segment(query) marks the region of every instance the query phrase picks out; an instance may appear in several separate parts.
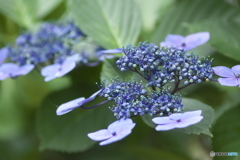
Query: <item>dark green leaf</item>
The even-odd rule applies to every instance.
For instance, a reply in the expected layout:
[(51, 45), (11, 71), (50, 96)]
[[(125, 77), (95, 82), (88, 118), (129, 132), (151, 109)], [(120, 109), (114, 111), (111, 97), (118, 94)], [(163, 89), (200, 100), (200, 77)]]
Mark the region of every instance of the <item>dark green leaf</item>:
[[(209, 31), (211, 35), (210, 44), (216, 48), (219, 52), (235, 60), (236, 60), (240, 61), (240, 51), (239, 53), (240, 47), (240, 39), (239, 34), (240, 22), (237, 22), (233, 19), (235, 16), (227, 14), (226, 16), (218, 18), (210, 19), (206, 20), (206, 21), (194, 24), (187, 26), (194, 32), (202, 31), (204, 30)], [(237, 15), (240, 16), (240, 11)]]
[[(42, 105), (39, 111), (38, 118), (38, 124), (37, 122), (38, 129), (38, 133), (40, 137), (41, 142), (40, 147), (41, 150), (47, 149), (51, 149), (66, 152), (74, 152), (83, 151), (87, 149), (92, 146), (95, 142), (88, 138), (87, 134), (107, 127), (111, 123), (115, 120), (114, 116), (111, 113), (107, 106), (100, 106), (96, 108), (89, 110), (85, 110), (81, 108), (78, 108), (65, 115), (59, 116), (56, 115), (56, 107), (49, 104), (51, 103), (59, 105), (66, 102), (79, 97), (75, 96), (79, 95), (79, 91), (76, 87), (71, 89), (66, 90), (50, 95)], [(69, 97), (73, 97), (70, 100)], [(82, 87), (82, 91), (84, 90)]]
[[(169, 10), (161, 21), (161, 22), (157, 28), (156, 32), (153, 33), (152, 41), (156, 43), (163, 41), (168, 34), (179, 34), (184, 35), (189, 34), (189, 32), (185, 26), (187, 25), (185, 24), (193, 24), (197, 22), (199, 23), (200, 22), (206, 19), (211, 18), (226, 17), (230, 15), (234, 15), (236, 13), (236, 9), (225, 1), (223, 0), (185, 0), (181, 1), (177, 1), (179, 2)], [(200, 31), (204, 31), (206, 30), (202, 30)]]
[[(240, 110), (239, 106), (236, 107), (231, 109), (224, 113), (218, 120), (213, 127), (213, 131), (212, 131), (214, 136), (212, 142), (213, 147), (213, 151), (218, 152), (238, 152), (238, 156), (240, 152), (240, 137), (239, 139), (240, 131), (240, 125), (239, 120), (240, 114)], [(237, 157), (229, 157), (229, 159), (233, 159), (236, 158), (237, 160)], [(222, 159), (225, 159), (227, 157), (222, 157)], [(221, 158), (219, 157), (218, 157), (219, 159)]]

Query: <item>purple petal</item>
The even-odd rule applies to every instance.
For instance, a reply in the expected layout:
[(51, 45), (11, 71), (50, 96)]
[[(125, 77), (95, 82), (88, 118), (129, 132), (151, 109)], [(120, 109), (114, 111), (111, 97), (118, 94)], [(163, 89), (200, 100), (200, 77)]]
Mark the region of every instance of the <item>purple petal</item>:
[(94, 99), (95, 99), (95, 97), (102, 91), (100, 90), (96, 92), (89, 97), (90, 98), (85, 99), (77, 104), (80, 106), (82, 106), (82, 105), (91, 101)]
[(196, 47), (205, 43), (210, 39), (210, 35), (209, 32), (198, 32), (200, 33), (191, 34), (185, 37), (185, 41), (184, 41), (186, 44), (185, 50), (190, 50)]
[(132, 132), (130, 131), (126, 131), (128, 132), (125, 132), (121, 134), (119, 134), (108, 139), (104, 141), (100, 142), (101, 147), (102, 145), (106, 145), (117, 141), (121, 140), (127, 136)]
[(97, 132), (88, 133), (88, 137), (93, 140), (96, 141), (100, 141), (108, 139), (112, 137), (113, 136), (111, 132), (106, 129), (101, 129), (103, 130), (95, 131)]
[(162, 42), (161, 41), (160, 46), (165, 47), (171, 47), (173, 45), (171, 44), (166, 42)]
[(228, 86), (238, 86), (239, 84), (238, 79), (236, 78), (219, 78), (218, 81), (221, 85)]
[(176, 113), (172, 114), (168, 117), (171, 119), (176, 121), (180, 119), (182, 119), (182, 113)]
[(7, 74), (3, 74), (5, 73), (0, 72), (0, 80), (6, 80), (4, 79), (9, 78), (9, 75)]
[(156, 117), (152, 119), (153, 122), (160, 125), (167, 124), (175, 122), (168, 117)]
[(13, 73), (17, 72), (19, 68), (17, 64), (11, 63), (5, 63), (1, 65), (0, 68), (0, 72), (7, 74)]
[(237, 66), (233, 66), (231, 70), (233, 71), (233, 73), (240, 75), (240, 65), (235, 65)]
[(16, 76), (21, 75), (26, 75), (27, 74), (34, 69), (35, 66), (31, 64), (26, 64), (26, 65), (19, 67), (19, 69), (17, 73), (15, 74)]
[(71, 56), (66, 59), (66, 61), (72, 61), (77, 62), (80, 58), (79, 54), (75, 54)]
[(65, 61), (64, 62), (61, 66), (61, 70), (58, 72), (56, 74), (57, 77), (61, 77), (68, 73), (74, 69), (76, 65), (76, 62), (71, 60), (72, 59), (69, 59)]
[(176, 128), (184, 128), (189, 126), (200, 122), (203, 118), (203, 116), (195, 116), (197, 117), (193, 117), (186, 119), (180, 121), (182, 122), (178, 122), (176, 125)]
[(184, 37), (180, 35), (170, 34), (166, 37), (165, 42), (166, 40), (166, 42), (171, 44), (175, 46), (180, 46), (184, 39)]
[(98, 51), (97, 54), (100, 55), (108, 53), (119, 53), (123, 52), (122, 48), (115, 48), (117, 49), (113, 49)]
[(7, 47), (3, 47), (5, 48), (0, 49), (0, 64), (2, 64), (8, 56), (8, 53), (9, 51)]
[(165, 131), (170, 130), (176, 128), (176, 126), (177, 122), (168, 124), (162, 125), (155, 126), (157, 127), (155, 129), (158, 131)]
[(42, 76), (46, 76), (55, 75), (56, 71), (57, 73), (61, 66), (59, 65), (61, 64), (51, 64), (53, 65), (49, 65), (43, 68), (42, 67), (41, 74)]
[(231, 78), (235, 78), (235, 76), (233, 72), (230, 68), (223, 66), (219, 66), (215, 67), (212, 67), (213, 70), (215, 74), (219, 75), (218, 76)]
[(80, 106), (78, 105), (79, 101), (82, 101), (86, 99), (83, 97), (81, 97), (73, 100), (60, 105), (57, 109), (56, 114), (58, 115), (62, 115), (67, 113)]
[(125, 120), (123, 119), (118, 120), (114, 122), (108, 126), (108, 130), (112, 132), (117, 132), (117, 134), (121, 134), (127, 131), (130, 131), (134, 128), (135, 124), (132, 120), (128, 118), (128, 119)]
[(190, 118), (200, 116), (202, 112), (202, 110), (195, 110), (197, 111), (192, 111), (184, 112), (181, 117), (181, 120)]

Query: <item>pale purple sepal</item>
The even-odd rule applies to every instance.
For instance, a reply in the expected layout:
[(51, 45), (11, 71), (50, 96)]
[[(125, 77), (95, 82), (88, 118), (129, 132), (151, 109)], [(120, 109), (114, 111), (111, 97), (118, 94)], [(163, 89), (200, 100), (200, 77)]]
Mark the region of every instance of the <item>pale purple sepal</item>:
[(7, 47), (3, 47), (5, 48), (0, 49), (0, 64), (2, 64), (6, 59), (8, 57), (8, 53), (9, 51)]
[(28, 64), (27, 64), (23, 66), (18, 66), (17, 64), (11, 63), (5, 63), (0, 66), (0, 80), (3, 80), (7, 78), (15, 78), (19, 76), (28, 74), (33, 68), (34, 70), (34, 65)]
[(220, 66), (214, 67), (212, 68), (215, 74), (219, 76), (220, 76), (222, 77), (218, 78), (218, 82), (222, 85), (229, 86), (239, 86), (240, 88), (240, 65), (235, 65), (237, 66), (233, 66), (230, 70), (230, 68), (224, 66)]
[(54, 79), (58, 77), (61, 77), (65, 75), (71, 71), (76, 67), (76, 62), (79, 58), (79, 56), (80, 55), (77, 54), (73, 55), (67, 58), (62, 64), (58, 64), (58, 63), (47, 66), (43, 68), (42, 67), (41, 74), (41, 75), (45, 77), (44, 81), (49, 81)]
[(100, 90), (96, 92), (89, 97), (90, 98), (85, 99), (85, 97), (81, 97), (65, 103), (60, 105), (57, 109), (56, 114), (58, 115), (62, 115), (67, 113), (73, 110), (74, 109), (79, 107), (93, 100), (101, 91), (102, 90)]
[(193, 49), (196, 47), (205, 43), (210, 39), (210, 35), (209, 32), (201, 32), (197, 33), (191, 34), (185, 37), (181, 36), (182, 35), (177, 35), (171, 34), (166, 37), (165, 41), (160, 43), (161, 46), (166, 47), (174, 47), (178, 48), (183, 49), (186, 51)]
[(197, 123), (201, 121), (203, 117), (204, 116), (201, 116), (202, 111), (200, 110), (196, 110), (198, 111), (191, 111), (183, 113), (175, 113), (167, 117), (156, 117), (151, 120), (158, 125), (156, 127), (155, 129), (158, 131), (165, 131), (170, 130), (176, 128), (184, 128)]
[(56, 114), (58, 115), (62, 115), (67, 113), (80, 106), (78, 105), (79, 101), (82, 101), (86, 98), (82, 97), (81, 97), (76, 99), (75, 99), (66, 103), (60, 105), (57, 109)]
[(100, 90), (98, 91), (93, 94), (88, 98), (78, 103), (80, 107), (81, 105), (82, 107), (82, 105), (91, 101), (95, 99), (95, 97), (102, 91)]
[(99, 141), (103, 141), (99, 143), (101, 144), (99, 145), (105, 145), (121, 140), (127, 136), (131, 133), (133, 128), (135, 127), (135, 123), (133, 123), (131, 119), (122, 119), (118, 120), (109, 125), (107, 129), (104, 129), (94, 132), (88, 134), (88, 137), (92, 139), (92, 140)]
[(115, 55), (111, 55), (109, 54), (119, 53), (123, 52), (122, 48), (115, 48), (117, 49), (112, 49), (99, 51), (95, 54), (99, 57), (100, 62), (101, 61), (105, 60), (104, 59), (104, 58), (109, 59), (116, 57)]

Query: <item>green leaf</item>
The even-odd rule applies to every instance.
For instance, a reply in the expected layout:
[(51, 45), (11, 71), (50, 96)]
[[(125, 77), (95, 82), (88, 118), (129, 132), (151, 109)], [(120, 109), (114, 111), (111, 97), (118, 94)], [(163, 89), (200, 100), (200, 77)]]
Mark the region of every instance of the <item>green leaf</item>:
[[(212, 138), (213, 151), (218, 152), (238, 152), (239, 155), (240, 151), (240, 137), (239, 139), (240, 131), (240, 125), (239, 121), (240, 113), (240, 107), (238, 106), (236, 107), (231, 109), (224, 113), (218, 120), (213, 127), (213, 131), (212, 131), (214, 135), (213, 140)], [(238, 157), (231, 157), (233, 159)]]
[[(187, 98), (183, 98), (183, 102), (185, 110), (183, 111), (185, 112), (189, 111), (202, 110), (202, 114), (200, 114), (204, 117), (200, 122), (196, 124), (185, 128), (179, 129), (173, 129), (176, 131), (182, 132), (190, 134), (200, 134), (200, 133), (208, 135), (212, 137), (212, 135), (208, 128), (210, 128), (213, 121), (214, 116), (214, 112), (212, 108), (209, 106), (197, 100)], [(143, 121), (148, 125), (151, 127), (156, 127), (156, 123), (155, 125), (152, 121), (152, 117), (148, 115), (144, 115), (146, 116), (142, 116)]]
[[(54, 93), (48, 96), (45, 101), (42, 105), (39, 111), (37, 121), (37, 127), (41, 142), (40, 146), (40, 150), (51, 149), (66, 152), (74, 152), (83, 151), (87, 149), (92, 146), (95, 142), (88, 138), (87, 134), (107, 127), (111, 123), (116, 120), (115, 119), (111, 112), (108, 108), (108, 105), (104, 106), (105, 105), (89, 110), (85, 110), (81, 108), (78, 108), (71, 112), (61, 116), (56, 116), (56, 107), (49, 104), (56, 104), (58, 105), (79, 97), (76, 96), (79, 95), (79, 90), (75, 87), (70, 89), (64, 90), (60, 92)], [(83, 87), (81, 90), (84, 91)]]
[(157, 19), (159, 19), (163, 17), (165, 11), (172, 5), (175, 0), (147, 0), (149, 1), (143, 0), (134, 0), (138, 3), (141, 13), (142, 13), (143, 25), (143, 29), (146, 31), (151, 31), (154, 29)]
[(70, 12), (77, 24), (81, 29), (81, 30), (92, 38), (100, 45), (107, 49), (114, 48), (118, 48), (128, 44), (134, 44), (137, 39), (142, 25), (140, 13), (138, 7), (133, 0), (123, 0), (119, 1), (113, 0), (72, 0), (69, 4)]
[(199, 133), (205, 134), (212, 137), (212, 135), (208, 128), (210, 128), (214, 118), (214, 110), (209, 106), (197, 100), (187, 98), (183, 98), (184, 110), (184, 112), (198, 110), (202, 110), (202, 114), (203, 118), (200, 122), (194, 125), (190, 126), (186, 128), (180, 129), (175, 129), (177, 130), (186, 133), (201, 134)]
[(33, 25), (49, 13), (63, 1), (61, 0), (53, 0), (49, 1), (45, 0), (0, 0), (0, 12), (14, 21), (21, 26), (28, 28), (32, 27)]
[(236, 8), (235, 8), (227, 3), (226, 1), (222, 0), (184, 0), (182, 1), (178, 1), (175, 6), (172, 6), (172, 7), (165, 15), (163, 19), (161, 19), (161, 22), (157, 28), (156, 32), (153, 33), (152, 42), (158, 43), (164, 40), (167, 35), (170, 34), (178, 34), (185, 35), (191, 33), (186, 29), (186, 24), (193, 24), (197, 22), (198, 23), (208, 18), (214, 18), (225, 17), (229, 15), (234, 15), (235, 12), (236, 14)]
[(116, 78), (117, 76), (120, 81), (131, 80), (132, 76), (133, 76), (133, 72), (129, 71), (125, 71), (123, 72), (118, 68), (116, 64), (116, 60), (114, 59), (105, 59), (102, 67), (101, 78), (101, 80), (106, 80), (107, 84), (108, 83), (112, 82), (110, 81)]
[(194, 32), (196, 32), (205, 30), (210, 32), (211, 34), (210, 44), (216, 48), (219, 52), (226, 56), (235, 60), (236, 60), (240, 61), (240, 51), (239, 53), (240, 47), (240, 37), (237, 35), (239, 34), (240, 22), (235, 21), (234, 18), (236, 15), (240, 16), (240, 11), (238, 14), (234, 15), (234, 16), (230, 14), (226, 14), (226, 16), (219, 18), (209, 19), (199, 23), (194, 24), (187, 26)]

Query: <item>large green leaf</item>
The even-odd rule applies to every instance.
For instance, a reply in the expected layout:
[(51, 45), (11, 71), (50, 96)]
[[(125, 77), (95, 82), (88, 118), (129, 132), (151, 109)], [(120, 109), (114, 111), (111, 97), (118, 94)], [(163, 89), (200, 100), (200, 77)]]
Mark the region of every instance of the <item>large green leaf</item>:
[(119, 1), (113, 0), (71, 0), (69, 4), (70, 12), (76, 22), (81, 29), (88, 35), (92, 38), (100, 45), (108, 49), (121, 47), (128, 44), (134, 44), (136, 41), (140, 31), (142, 22), (141, 23), (141, 18), (140, 13), (138, 7), (133, 0), (123, 0)]
[[(201, 122), (200, 122), (196, 124), (185, 128), (179, 129), (173, 129), (176, 131), (182, 132), (190, 134), (200, 134), (200, 133), (212, 136), (211, 132), (209, 130), (213, 121), (214, 116), (214, 112), (212, 108), (209, 106), (197, 100), (187, 98), (183, 98), (183, 102), (185, 110), (183, 111), (185, 112), (189, 111), (202, 110), (202, 114), (200, 114), (204, 117)], [(153, 117), (146, 115), (142, 117), (144, 122), (151, 127), (155, 127), (156, 126), (152, 121), (152, 119)]]
[[(182, 0), (184, 1), (180, 1), (167, 12), (159, 25), (157, 28), (156, 32), (153, 33), (152, 41), (156, 43), (163, 41), (168, 34), (180, 34), (184, 35), (189, 34), (189, 32), (185, 26), (185, 24), (193, 24), (197, 22), (199, 23), (200, 22), (206, 19), (210, 18), (227, 17), (233, 15), (235, 15), (237, 11), (233, 6), (229, 5), (226, 1), (222, 0)], [(200, 31), (204, 31), (206, 30), (202, 30)]]
[[(206, 21), (194, 24), (187, 26), (194, 32), (196, 32), (204, 30), (209, 31), (211, 34), (211, 38), (210, 43), (221, 53), (235, 60), (236, 60), (240, 61), (240, 54), (239, 49), (240, 51), (240, 38), (239, 34), (240, 22), (235, 21), (234, 16), (228, 14), (223, 17), (205, 20)], [(240, 12), (239, 11), (238, 16), (240, 16)]]
[[(37, 122), (38, 132), (41, 141), (40, 148), (42, 150), (47, 149), (51, 149), (66, 152), (74, 152), (83, 151), (87, 149), (92, 146), (95, 142), (88, 138), (87, 135), (88, 133), (96, 131), (100, 129), (106, 128), (109, 124), (115, 120), (114, 116), (107, 106), (104, 107), (104, 105), (90, 110), (85, 110), (81, 108), (78, 108), (71, 112), (61, 116), (56, 116), (56, 107), (49, 104), (55, 104), (59, 105), (73, 99), (78, 98), (79, 91), (75, 86), (74, 88), (61, 91), (61, 92), (54, 93), (48, 96), (45, 101), (42, 105), (39, 111)], [(81, 88), (82, 92), (84, 92), (84, 88)]]
[[(212, 138), (213, 151), (218, 152), (238, 152), (239, 155), (240, 151), (240, 137), (239, 139), (240, 131), (240, 125), (239, 121), (240, 113), (240, 107), (238, 106), (224, 113), (218, 120), (213, 127), (213, 131), (212, 131), (214, 135), (213, 140)], [(229, 157), (229, 159), (239, 159), (239, 157)], [(222, 157), (222, 159), (226, 159), (226, 157)], [(220, 157), (217, 158), (221, 159)]]
[(5, 15), (5, 16), (10, 18), (21, 26), (28, 28), (32, 27), (35, 23), (45, 16), (50, 12), (62, 2), (62, 0), (53, 0), (49, 1), (45, 0), (0, 0), (0, 12)]

